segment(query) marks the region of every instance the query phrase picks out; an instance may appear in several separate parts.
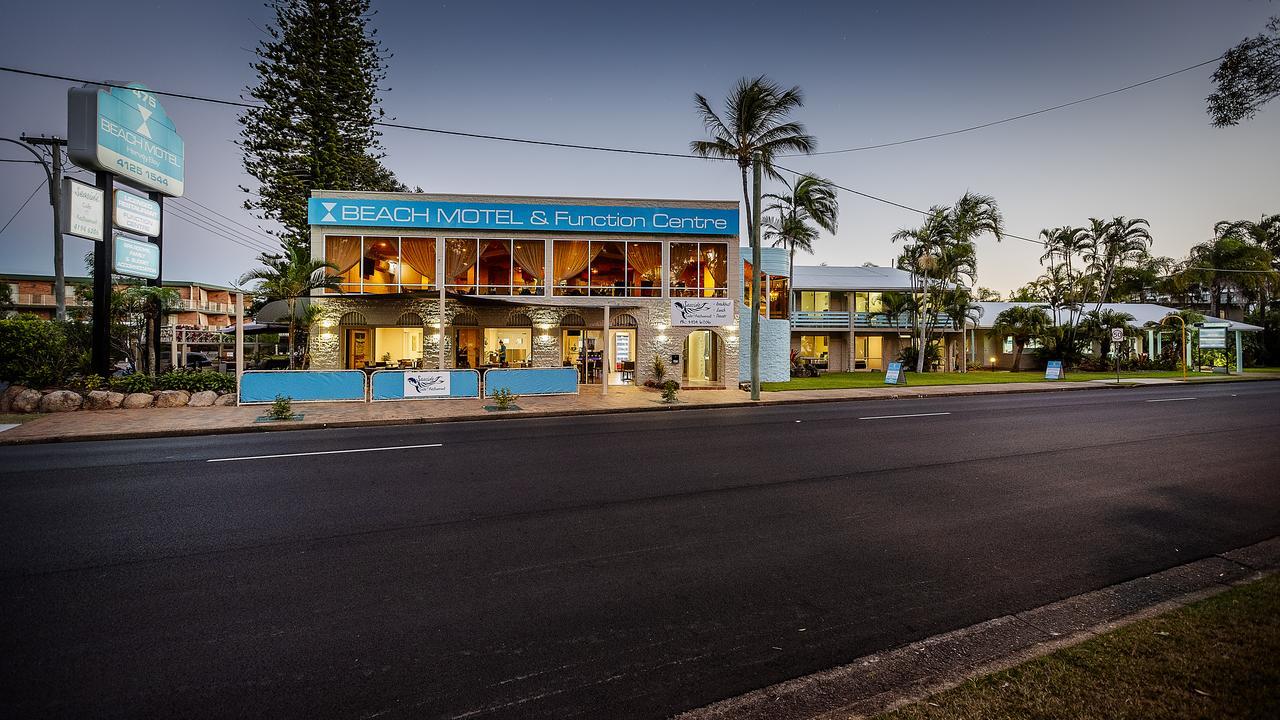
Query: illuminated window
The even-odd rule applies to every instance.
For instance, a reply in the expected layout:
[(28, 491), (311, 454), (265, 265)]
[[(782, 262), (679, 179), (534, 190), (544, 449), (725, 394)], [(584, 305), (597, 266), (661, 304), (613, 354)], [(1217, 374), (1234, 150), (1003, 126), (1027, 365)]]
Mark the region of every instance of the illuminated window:
[(728, 260), (728, 243), (713, 242), (701, 243), (675, 242), (669, 245), (670, 258), (669, 271), (671, 295), (678, 297), (727, 297)]
[(446, 289), (452, 292), (464, 294), (476, 294), (476, 275), (478, 259), (478, 241), (474, 239), (449, 238), (445, 240), (444, 260), (445, 266), (444, 277), (446, 284)]

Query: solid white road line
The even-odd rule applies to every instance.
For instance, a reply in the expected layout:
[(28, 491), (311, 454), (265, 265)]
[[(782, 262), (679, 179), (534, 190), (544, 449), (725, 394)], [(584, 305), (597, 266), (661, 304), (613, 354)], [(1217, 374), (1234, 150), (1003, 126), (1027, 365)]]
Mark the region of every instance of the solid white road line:
[(398, 450), (441, 447), (440, 443), (426, 444), (369, 448), (321, 451), (251, 456), (208, 459), (206, 462), (223, 462), (280, 458), (323, 455), (372, 452)]
[(932, 413), (924, 413), (910, 414), (894, 415), (876, 416), (860, 417), (859, 420), (871, 420), (886, 419), (905, 418), (920, 417), (939, 416), (950, 415), (950, 412), (936, 412)]
[(1144, 401), (1149, 403), (1156, 402), (1165, 402), (1178, 401), (1195, 400), (1199, 398), (1193, 397), (1178, 397), (1176, 398), (1172, 398), (1150, 399)]

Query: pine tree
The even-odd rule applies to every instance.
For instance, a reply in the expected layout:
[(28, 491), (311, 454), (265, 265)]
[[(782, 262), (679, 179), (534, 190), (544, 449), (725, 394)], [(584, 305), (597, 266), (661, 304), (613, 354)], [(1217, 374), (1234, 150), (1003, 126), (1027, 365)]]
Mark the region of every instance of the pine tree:
[(256, 191), (241, 187), (249, 196), (243, 206), (284, 227), (278, 234), (286, 255), (292, 247), (309, 248), (307, 204), (311, 189), (383, 191), (407, 190), (381, 161), (385, 156), (374, 124), (385, 115), (378, 102), (379, 83), (385, 79), (388, 57), (370, 24), (373, 14), (369, 0), (273, 0), (274, 25), (266, 30), (269, 36), (256, 48), (258, 83), (247, 89), (247, 99), (260, 106), (244, 111), (240, 118), (244, 170), (260, 183)]

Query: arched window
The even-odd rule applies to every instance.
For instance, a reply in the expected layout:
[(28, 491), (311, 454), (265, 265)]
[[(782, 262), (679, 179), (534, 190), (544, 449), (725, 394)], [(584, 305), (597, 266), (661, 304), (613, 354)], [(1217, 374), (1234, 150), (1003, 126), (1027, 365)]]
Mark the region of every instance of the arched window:
[(478, 317), (472, 313), (463, 311), (453, 317), (451, 324), (455, 326), (470, 327), (479, 327), (479, 322)]
[(638, 326), (636, 319), (630, 314), (623, 313), (616, 315), (611, 318), (611, 328), (634, 328)]
[(562, 316), (560, 323), (560, 327), (575, 328), (585, 327), (586, 323), (584, 318), (580, 314), (571, 312)]
[(415, 312), (409, 311), (400, 315), (395, 324), (400, 327), (424, 327), (424, 322), (421, 316)]
[(365, 326), (369, 324), (367, 319), (361, 312), (351, 311), (341, 316), (339, 324), (345, 326)]
[(517, 311), (511, 313), (508, 317), (506, 323), (506, 327), (532, 327), (532, 320), (528, 315), (521, 311)]

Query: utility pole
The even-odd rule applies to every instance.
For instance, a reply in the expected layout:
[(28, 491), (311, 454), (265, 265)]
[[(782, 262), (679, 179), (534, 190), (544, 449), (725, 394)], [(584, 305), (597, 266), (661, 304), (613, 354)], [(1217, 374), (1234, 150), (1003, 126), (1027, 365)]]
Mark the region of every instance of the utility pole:
[(52, 155), (52, 167), (47, 169), (50, 173), (49, 187), (50, 201), (53, 211), (54, 269), (54, 281), (55, 311), (57, 319), (66, 320), (64, 258), (64, 243), (61, 225), (62, 148), (67, 145), (67, 140), (55, 137), (34, 137), (23, 135), (20, 140), (30, 145), (49, 147)]

